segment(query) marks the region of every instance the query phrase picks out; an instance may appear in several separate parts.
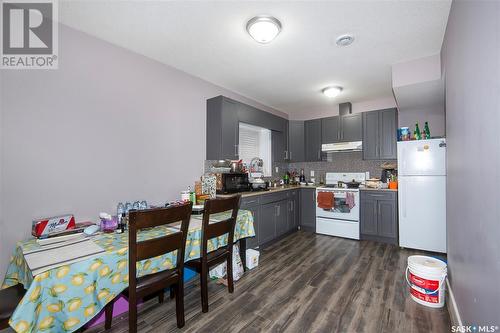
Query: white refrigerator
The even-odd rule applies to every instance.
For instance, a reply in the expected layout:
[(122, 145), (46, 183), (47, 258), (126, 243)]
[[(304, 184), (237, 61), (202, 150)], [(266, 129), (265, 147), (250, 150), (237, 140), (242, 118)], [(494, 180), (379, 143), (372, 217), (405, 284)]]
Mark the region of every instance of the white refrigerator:
[(431, 139), (429, 140), (407, 141), (397, 143), (398, 163), (398, 199), (399, 221), (399, 243), (401, 247), (437, 252), (446, 253), (446, 139)]

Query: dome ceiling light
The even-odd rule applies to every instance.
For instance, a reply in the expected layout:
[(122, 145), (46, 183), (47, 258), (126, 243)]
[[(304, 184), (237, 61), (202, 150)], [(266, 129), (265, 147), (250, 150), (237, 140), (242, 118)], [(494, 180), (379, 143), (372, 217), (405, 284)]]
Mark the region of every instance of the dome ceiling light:
[(259, 43), (266, 44), (270, 42), (275, 39), (280, 32), (282, 27), (280, 21), (274, 17), (270, 16), (265, 16), (256, 16), (249, 20), (246, 26), (246, 30), (253, 39)]
[(335, 97), (341, 93), (342, 91), (342, 87), (334, 86), (330, 86), (332, 87), (327, 87), (322, 90), (323, 94), (328, 97), (331, 98)]

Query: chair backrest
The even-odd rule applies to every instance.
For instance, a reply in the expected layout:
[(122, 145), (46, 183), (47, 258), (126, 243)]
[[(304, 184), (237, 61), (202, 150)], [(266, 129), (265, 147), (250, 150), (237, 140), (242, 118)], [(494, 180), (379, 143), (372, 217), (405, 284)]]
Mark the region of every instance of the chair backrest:
[[(136, 263), (143, 260), (161, 255), (177, 250), (176, 270), (182, 271), (184, 266), (184, 257), (186, 240), (187, 236), (192, 209), (192, 203), (166, 208), (156, 208), (144, 210), (134, 210), (129, 212), (129, 281), (130, 287), (135, 289), (137, 273), (136, 272)], [(180, 221), (179, 231), (160, 237), (145, 240), (137, 242), (138, 231), (144, 229), (177, 223)]]
[[(228, 233), (228, 241), (226, 247), (232, 246), (234, 237), (235, 224), (239, 210), (241, 195), (236, 195), (227, 198), (209, 199), (205, 201), (202, 228), (202, 256), (207, 255), (207, 248), (208, 240)], [(221, 213), (228, 211), (233, 211), (230, 217), (224, 220), (210, 223), (210, 216), (214, 214)]]

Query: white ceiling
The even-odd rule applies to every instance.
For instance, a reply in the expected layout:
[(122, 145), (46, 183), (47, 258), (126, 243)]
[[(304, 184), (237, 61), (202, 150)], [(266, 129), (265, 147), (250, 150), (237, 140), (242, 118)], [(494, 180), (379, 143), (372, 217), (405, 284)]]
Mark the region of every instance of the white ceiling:
[[(440, 52), (447, 21), (451, 0), (389, 1), (224, 1), (65, 1), (60, 2), (59, 12), (62, 23), (105, 40), (162, 62), (292, 115), (309, 110), (322, 109), (345, 101), (357, 102), (392, 96), (391, 79), (391, 64), (430, 55)], [(245, 31), (245, 23), (259, 13), (273, 15), (282, 22), (283, 30), (276, 40), (266, 45), (255, 43)], [(321, 94), (321, 89), (329, 85), (344, 86), (344, 92), (332, 101)], [(336, 37), (346, 33), (354, 34), (355, 43), (342, 49), (335, 44)]]

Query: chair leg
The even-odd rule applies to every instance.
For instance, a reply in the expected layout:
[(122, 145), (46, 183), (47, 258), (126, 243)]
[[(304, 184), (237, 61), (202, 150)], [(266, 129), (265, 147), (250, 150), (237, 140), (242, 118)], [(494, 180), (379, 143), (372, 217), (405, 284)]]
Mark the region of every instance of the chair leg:
[(228, 287), (229, 293), (233, 293), (234, 289), (233, 272), (233, 267), (232, 262), (233, 262), (232, 258), (232, 254), (231, 253), (228, 255), (227, 262), (227, 275)]
[(184, 290), (183, 281), (180, 281), (180, 282), (176, 284), (175, 299), (176, 297), (176, 310), (177, 326), (178, 328), (182, 328), (185, 324), (184, 305)]
[(200, 275), (201, 285), (201, 292), (202, 312), (205, 312), (204, 313), (208, 312), (208, 265), (206, 264), (202, 264), (202, 267)]
[(105, 305), (105, 330), (106, 330), (110, 329), (112, 324), (113, 310), (114, 301), (112, 301)]
[(164, 290), (162, 290), (158, 295), (158, 300), (160, 304), (164, 302)]
[(173, 299), (175, 296), (175, 289), (176, 289), (174, 285), (170, 286), (170, 299)]
[(136, 333), (137, 331), (137, 301), (130, 298), (129, 299), (129, 333)]

